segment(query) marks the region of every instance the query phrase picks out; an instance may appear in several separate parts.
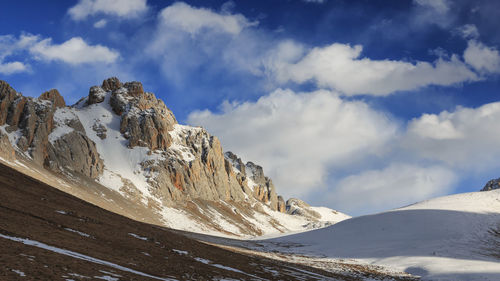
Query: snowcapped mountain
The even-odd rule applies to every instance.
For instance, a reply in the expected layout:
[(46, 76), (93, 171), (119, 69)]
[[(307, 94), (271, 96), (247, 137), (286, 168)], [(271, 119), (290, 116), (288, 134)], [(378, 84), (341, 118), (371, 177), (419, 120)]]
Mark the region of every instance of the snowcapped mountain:
[(46, 91), (38, 98), (24, 97), (13, 89), (5, 81), (0, 81), (0, 156), (3, 162), (56, 187), (101, 207), (137, 220), (178, 229), (209, 234), (237, 237), (248, 237), (306, 230), (327, 226), (350, 217), (328, 208), (313, 208), (297, 198), (286, 201), (277, 194), (271, 179), (265, 176), (261, 167), (251, 162), (245, 163), (232, 152), (224, 153), (219, 140), (202, 128), (180, 125), (166, 105), (153, 94), (144, 91), (141, 82), (121, 83), (116, 77), (104, 80), (101, 86), (91, 87), (88, 95), (72, 106), (67, 106), (57, 90)]
[[(500, 280), (500, 189), (489, 191), (453, 195), (429, 200), (402, 208), (377, 214), (352, 218), (329, 227), (304, 233), (282, 237), (269, 241), (276, 250), (307, 254), (337, 259), (355, 259), (365, 263), (387, 266), (416, 275), (422, 276), (424, 280)], [(299, 247), (282, 248), (275, 245), (294, 245)]]

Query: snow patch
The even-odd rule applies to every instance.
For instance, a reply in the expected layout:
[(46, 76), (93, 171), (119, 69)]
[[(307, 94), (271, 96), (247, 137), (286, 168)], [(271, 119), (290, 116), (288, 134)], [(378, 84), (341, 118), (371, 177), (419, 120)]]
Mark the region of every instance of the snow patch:
[(129, 233), (127, 234), (133, 237), (144, 241), (148, 241), (148, 238), (147, 237), (143, 237), (133, 233)]

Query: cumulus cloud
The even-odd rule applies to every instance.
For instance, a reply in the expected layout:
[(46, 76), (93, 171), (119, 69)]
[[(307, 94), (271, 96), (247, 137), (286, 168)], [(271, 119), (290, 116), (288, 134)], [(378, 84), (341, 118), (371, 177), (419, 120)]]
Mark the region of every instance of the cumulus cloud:
[(267, 175), (273, 179), (279, 193), (287, 197), (297, 196), (354, 214), (361, 214), (394, 208), (451, 192), (458, 181), (472, 175), (483, 175), (499, 169), (500, 147), (500, 102), (487, 104), (477, 108), (460, 107), (451, 112), (445, 111), (438, 114), (425, 114), (408, 122), (388, 117), (382, 112), (361, 101), (354, 101), (344, 98), (333, 92), (324, 90), (307, 93), (297, 93), (290, 90), (278, 90), (254, 102), (234, 103), (224, 102), (218, 114), (207, 110), (193, 112), (188, 119), (188, 123), (203, 126), (220, 138), (225, 150), (230, 150), (242, 157), (244, 161), (253, 161), (263, 166)]
[(383, 96), (398, 91), (413, 90), (430, 85), (438, 85), (447, 86), (462, 82), (478, 80), (478, 76), (471, 70), (455, 54), (448, 60), (441, 58), (432, 63), (419, 61), (414, 63), (392, 60), (374, 60), (367, 58), (361, 58), (362, 46), (358, 45), (352, 46), (344, 44), (335, 43), (325, 47), (317, 47), (312, 49), (299, 60), (295, 62), (284, 61), (272, 64), (270, 71), (280, 83), (290, 81), (301, 83), (312, 81), (316, 82), (319, 86), (337, 90), (347, 95), (368, 94)]
[(486, 46), (482, 43), (475, 40), (468, 40), (468, 46), (464, 53), (465, 62), (472, 66), (473, 68), (482, 73), (500, 73), (500, 57), (499, 52), (496, 48)]
[(323, 90), (310, 93), (296, 93), (290, 90), (278, 90), (254, 102), (236, 103), (225, 103), (220, 114), (207, 111), (192, 112), (188, 119), (189, 124), (205, 126), (213, 134), (219, 136), (226, 150), (232, 150), (247, 161), (255, 161), (261, 165), (279, 188), (279, 192), (286, 196), (303, 194), (311, 191), (314, 187), (318, 188), (324, 185), (329, 167), (340, 163), (344, 166), (359, 160), (366, 156), (381, 153), (384, 144), (396, 134), (397, 126), (387, 116), (370, 108), (367, 104), (360, 101), (345, 101), (333, 92)]
[(159, 20), (161, 25), (168, 28), (170, 27), (176, 28), (191, 34), (195, 34), (205, 29), (209, 29), (232, 34), (238, 34), (246, 27), (258, 24), (257, 23), (248, 21), (242, 14), (221, 14), (205, 8), (196, 8), (182, 2), (178, 2), (167, 7), (160, 12)]
[(6, 63), (0, 62), (0, 74), (10, 75), (11, 74), (22, 72), (24, 72), (28, 70), (28, 67), (23, 63), (16, 61), (14, 62), (8, 62)]
[(13, 54), (23, 47), (24, 44), (23, 39), (18, 39), (11, 35), (2, 35), (0, 38), (0, 74), (8, 75), (21, 72), (25, 72), (29, 70), (29, 65), (24, 64), (23, 62), (17, 61), (11, 61), (5, 62), (5, 59)]
[(68, 13), (73, 20), (83, 20), (90, 16), (98, 14), (102, 14), (120, 17), (125, 18), (132, 18), (136, 17), (145, 12), (148, 8), (146, 0), (79, 0), (79, 2), (68, 10)]
[(452, 190), (457, 177), (453, 171), (445, 167), (439, 166), (433, 166), (425, 167), (403, 163), (394, 163), (389, 166), (379, 170), (367, 170), (357, 174), (349, 176), (341, 180), (337, 185), (330, 193), (328, 197), (332, 205), (346, 212), (355, 214), (369, 212), (382, 211), (399, 207), (433, 197), (444, 195)]
[(117, 60), (119, 56), (118, 52), (101, 45), (89, 45), (80, 37), (74, 37), (60, 44), (54, 44), (51, 38), (44, 39), (32, 45), (28, 50), (39, 59), (49, 61), (61, 61), (69, 64), (76, 65), (84, 63), (111, 63)]
[(460, 107), (452, 112), (444, 111), (439, 114), (426, 114), (409, 122), (406, 135), (401, 142), (403, 147), (407, 150), (422, 158), (438, 161), (452, 167), (460, 169), (481, 171), (481, 170), (499, 167), (498, 162), (500, 155), (500, 120), (500, 103), (497, 102), (484, 105), (478, 108), (464, 108)]
[(259, 23), (250, 20), (239, 14), (230, 13), (231, 5), (225, 4), (220, 11), (194, 7), (182, 2), (178, 2), (166, 7), (159, 13), (157, 26), (152, 39), (148, 44), (146, 55), (160, 65), (163, 73), (171, 82), (177, 85), (191, 84), (194, 75), (198, 72), (202, 72), (207, 75), (236, 75), (240, 73), (249, 74), (255, 77), (261, 77), (260, 58), (271, 43), (263, 32), (257, 32), (253, 27)]
[(80, 37), (74, 37), (60, 44), (53, 43), (51, 38), (43, 38), (39, 35), (23, 34), (17, 38), (11, 35), (0, 36), (0, 73), (7, 74), (29, 71), (31, 66), (26, 63), (17, 61), (5, 62), (6, 58), (12, 55), (24, 55), (27, 61), (38, 60), (50, 62), (51, 61), (60, 61), (68, 64), (75, 65), (86, 63), (103, 63), (107, 64), (115, 62), (120, 55), (117, 51), (101, 45), (90, 45)]

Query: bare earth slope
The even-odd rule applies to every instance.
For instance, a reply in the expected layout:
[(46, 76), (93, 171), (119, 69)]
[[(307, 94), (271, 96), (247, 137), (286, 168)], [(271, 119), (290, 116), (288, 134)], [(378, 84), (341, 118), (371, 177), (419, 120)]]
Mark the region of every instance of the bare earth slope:
[(299, 266), (263, 258), (235, 253), (202, 243), (157, 226), (141, 223), (107, 211), (53, 188), (1, 164), (0, 166), (0, 280), (93, 280), (97, 279), (116, 280), (263, 280), (356, 280), (351, 278), (304, 266)]

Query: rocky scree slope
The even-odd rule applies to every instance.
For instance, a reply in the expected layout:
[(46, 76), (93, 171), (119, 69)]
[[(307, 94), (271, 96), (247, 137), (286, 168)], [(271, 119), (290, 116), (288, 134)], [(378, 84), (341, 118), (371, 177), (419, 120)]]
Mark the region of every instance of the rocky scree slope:
[[(88, 95), (69, 108), (57, 90), (50, 90), (37, 98), (25, 97), (18, 93), (4, 81), (0, 81), (0, 156), (8, 162), (23, 160), (27, 164), (41, 167), (74, 186), (82, 182), (93, 183), (117, 195), (101, 205), (102, 198), (90, 198), (92, 202), (105, 208), (120, 200), (125, 200), (132, 206), (142, 206), (141, 219), (126, 212), (128, 207), (119, 206), (122, 214), (145, 221), (180, 229), (211, 234), (244, 237), (311, 229), (332, 224), (349, 217), (330, 209), (311, 207), (301, 200), (293, 199), (286, 201), (277, 194), (271, 179), (265, 176), (261, 167), (251, 162), (245, 163), (232, 152), (224, 153), (219, 140), (202, 128), (180, 125), (166, 105), (153, 94), (144, 91), (141, 82), (122, 83), (115, 77), (103, 81), (102, 85), (91, 87)], [(95, 192), (94, 197), (104, 196)]]

